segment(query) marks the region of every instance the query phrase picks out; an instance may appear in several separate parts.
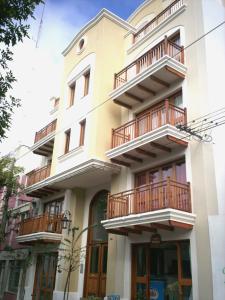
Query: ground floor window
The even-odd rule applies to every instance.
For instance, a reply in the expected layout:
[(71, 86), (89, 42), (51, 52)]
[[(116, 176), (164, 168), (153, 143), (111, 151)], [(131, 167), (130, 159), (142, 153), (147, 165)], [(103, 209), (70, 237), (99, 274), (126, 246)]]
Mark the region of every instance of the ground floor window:
[(53, 292), (55, 284), (55, 280), (57, 264), (57, 253), (51, 253), (47, 254), (38, 254), (37, 259), (35, 277), (33, 291), (33, 295), (32, 300), (52, 300), (53, 296)]
[(4, 288), (4, 282), (3, 278), (4, 280), (5, 266), (6, 262), (4, 261), (0, 261), (0, 296), (2, 295)]
[(8, 286), (7, 290), (12, 293), (17, 293), (19, 284), (20, 276), (21, 269), (22, 265), (21, 261), (18, 261), (14, 260), (9, 262), (9, 273)]
[(157, 245), (149, 244), (133, 244), (132, 249), (132, 300), (147, 300), (151, 299), (166, 300), (192, 300), (192, 290), (191, 269), (189, 247), (189, 241), (182, 241), (180, 242), (163, 242)]

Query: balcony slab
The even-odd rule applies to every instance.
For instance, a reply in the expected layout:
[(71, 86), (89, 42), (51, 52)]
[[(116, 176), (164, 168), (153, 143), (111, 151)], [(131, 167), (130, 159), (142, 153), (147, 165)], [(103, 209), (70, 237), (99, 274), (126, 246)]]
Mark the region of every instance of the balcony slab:
[(155, 224), (161, 224), (161, 228), (177, 227), (185, 229), (190, 229), (194, 226), (195, 222), (196, 216), (195, 214), (173, 209), (167, 208), (169, 209), (163, 209), (149, 212), (127, 215), (129, 216), (118, 217), (101, 221), (102, 224), (106, 230), (111, 230), (115, 229), (128, 228), (139, 225), (146, 226), (151, 226), (148, 228), (156, 228)]
[(116, 174), (120, 172), (120, 167), (117, 165), (99, 160), (95, 159), (91, 159), (79, 164), (65, 171), (50, 177), (25, 189), (25, 193), (31, 196), (41, 198), (61, 189), (74, 188), (78, 187), (81, 188), (85, 188), (92, 187), (99, 184), (106, 182), (110, 180), (112, 174)]
[(160, 91), (167, 88), (172, 84), (180, 80), (183, 80), (185, 77), (187, 69), (185, 65), (165, 54), (163, 57), (129, 80), (125, 83), (121, 85), (110, 93), (109, 97), (116, 103), (131, 109), (134, 106), (138, 103), (136, 99), (140, 99), (139, 102), (142, 101), (142, 102), (154, 96)]
[(35, 154), (36, 154), (44, 156), (48, 156), (53, 152), (54, 140), (55, 132), (53, 132), (49, 134), (48, 135), (37, 142), (31, 147), (31, 151)]
[(41, 242), (52, 243), (60, 243), (60, 242), (62, 238), (62, 234), (53, 233), (47, 232), (37, 232), (39, 233), (35, 233), (24, 235), (18, 236), (16, 237), (16, 241), (19, 243), (24, 243), (28, 244), (43, 241)]
[[(174, 149), (179, 147), (182, 148), (187, 147), (188, 141), (186, 137), (187, 135), (178, 130), (176, 127), (169, 124), (166, 124), (156, 129), (146, 133), (134, 139), (112, 149), (106, 152), (106, 155), (114, 162), (121, 162), (128, 166), (128, 164), (134, 164), (142, 161), (147, 158), (152, 160), (155, 157), (159, 156), (166, 152), (170, 152)], [(137, 159), (133, 159), (132, 161), (132, 157)], [(149, 155), (145, 154), (149, 153)]]

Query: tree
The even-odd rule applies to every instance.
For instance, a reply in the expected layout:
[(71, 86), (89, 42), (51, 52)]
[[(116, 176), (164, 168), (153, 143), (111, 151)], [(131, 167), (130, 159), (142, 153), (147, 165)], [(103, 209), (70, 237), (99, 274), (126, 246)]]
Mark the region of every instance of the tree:
[(0, 188), (5, 190), (3, 192), (3, 197), (2, 202), (3, 200), (2, 213), (2, 218), (0, 226), (0, 243), (4, 242), (5, 236), (5, 230), (8, 220), (10, 216), (8, 208), (8, 203), (10, 198), (15, 195), (21, 192), (21, 190), (23, 187), (19, 182), (18, 177), (19, 179), (19, 176), (23, 170), (23, 168), (15, 165), (15, 158), (14, 158), (7, 156), (8, 157), (4, 157), (0, 158)]
[(70, 239), (66, 238), (61, 242), (61, 246), (59, 250), (60, 252), (58, 259), (58, 272), (60, 273), (63, 271), (67, 272), (66, 273), (66, 282), (64, 288), (64, 293), (63, 300), (68, 300), (70, 287), (70, 283), (71, 273), (77, 270), (80, 266), (86, 254), (86, 246), (81, 247), (77, 245), (81, 237), (88, 229), (99, 225), (95, 224), (88, 227), (86, 227), (82, 230), (76, 235), (76, 231), (80, 230), (79, 229), (78, 227), (73, 227), (69, 231), (73, 232), (72, 233), (72, 238)]
[(14, 108), (20, 106), (20, 100), (8, 94), (13, 87), (13, 83), (17, 80), (8, 66), (8, 62), (13, 61), (13, 53), (11, 48), (17, 44), (18, 42), (22, 42), (24, 37), (29, 37), (28, 35), (29, 25), (25, 23), (29, 17), (34, 17), (33, 13), (35, 8), (38, 4), (43, 3), (43, 0), (0, 0), (0, 43), (1, 47), (0, 52), (0, 141), (6, 137), (6, 132), (10, 127), (12, 115)]

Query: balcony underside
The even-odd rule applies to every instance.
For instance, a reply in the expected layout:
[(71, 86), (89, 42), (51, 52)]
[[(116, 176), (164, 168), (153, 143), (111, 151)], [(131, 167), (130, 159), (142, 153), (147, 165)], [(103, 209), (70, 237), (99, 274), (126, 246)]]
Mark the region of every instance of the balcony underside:
[(110, 95), (114, 101), (116, 103), (129, 109), (136, 105), (144, 102), (145, 100), (150, 99), (156, 95), (156, 94), (164, 89), (168, 89), (171, 85), (185, 78), (186, 71), (186, 67), (182, 64), (176, 60), (166, 55), (164, 57), (148, 67), (148, 68), (141, 72), (113, 91)]
[(32, 245), (36, 243), (60, 243), (62, 238), (62, 234), (53, 233), (47, 232), (37, 232), (39, 233), (35, 233), (24, 235), (18, 236), (16, 237), (16, 241), (19, 243), (28, 245)]
[(184, 149), (188, 144), (187, 139), (185, 139), (185, 135), (173, 126), (169, 125), (165, 125), (145, 134), (134, 139), (119, 146), (108, 151), (106, 154), (111, 160), (112, 162), (128, 167), (132, 167), (133, 165), (143, 163), (147, 160), (153, 160), (164, 155), (168, 155), (170, 153)]
[(36, 154), (44, 156), (48, 156), (52, 154), (53, 150), (54, 142), (54, 133), (51, 134), (34, 144), (32, 148), (33, 153)]
[(188, 230), (192, 229), (194, 224), (195, 224), (195, 220), (196, 216), (194, 214), (174, 209), (160, 209), (162, 210), (153, 211), (144, 213), (134, 214), (126, 216), (109, 219), (101, 222), (102, 224), (109, 233), (124, 235), (128, 235), (128, 233), (140, 234), (143, 232), (156, 232), (157, 229), (162, 230), (166, 230), (173, 231), (176, 227), (184, 230)]
[(117, 173), (120, 171), (120, 167), (114, 164), (104, 162), (98, 160), (92, 159), (84, 163), (78, 165), (66, 171), (50, 177), (43, 181), (26, 188), (26, 194), (35, 197), (40, 198), (45, 197), (52, 194), (68, 188), (89, 188), (104, 183), (109, 182), (112, 175)]

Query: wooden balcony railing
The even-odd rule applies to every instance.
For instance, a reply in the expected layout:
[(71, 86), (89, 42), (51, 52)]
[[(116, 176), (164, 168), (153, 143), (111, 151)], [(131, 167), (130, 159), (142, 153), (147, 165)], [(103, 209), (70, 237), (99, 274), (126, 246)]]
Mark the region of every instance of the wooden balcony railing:
[(134, 43), (141, 39), (143, 37), (150, 32), (165, 20), (173, 14), (183, 5), (184, 1), (182, 0), (176, 0), (167, 7), (160, 13), (143, 27), (133, 36), (133, 41)]
[(119, 73), (115, 74), (114, 83), (114, 89), (124, 84), (146, 69), (151, 65), (160, 59), (164, 56), (167, 55), (176, 60), (182, 63), (184, 63), (184, 54), (183, 47), (180, 46), (170, 41), (166, 36), (165, 39), (152, 48), (139, 58), (126, 67), (122, 70)]
[(55, 120), (53, 121), (40, 130), (41, 131), (36, 132), (35, 136), (35, 140), (34, 143), (35, 143), (42, 139), (48, 135), (56, 130), (56, 124), (57, 120)]
[(135, 214), (142, 213), (164, 209), (169, 208), (175, 209), (187, 212), (191, 212), (191, 208), (190, 183), (181, 183), (173, 180), (168, 177), (166, 180), (139, 187), (134, 189), (113, 195), (109, 195), (108, 199), (107, 212), (108, 219), (118, 217), (126, 216), (131, 214)]
[(27, 186), (29, 186), (41, 181), (45, 179), (50, 176), (51, 164), (48, 165), (43, 167), (37, 170), (34, 170), (27, 174)]
[(45, 213), (47, 214), (40, 215), (36, 217), (30, 218), (24, 220), (20, 223), (19, 232), (18, 236), (25, 235), (41, 232), (47, 232), (56, 233), (60, 234), (62, 231), (62, 227), (61, 223), (62, 217), (61, 215), (50, 215), (49, 213)]
[(179, 124), (186, 124), (186, 110), (179, 107), (173, 105), (169, 103), (169, 100), (165, 100), (162, 104), (160, 104), (147, 112), (143, 115), (123, 125), (116, 129), (112, 129), (112, 143), (111, 147), (113, 148), (132, 140), (135, 138), (162, 126), (168, 124), (175, 126)]

